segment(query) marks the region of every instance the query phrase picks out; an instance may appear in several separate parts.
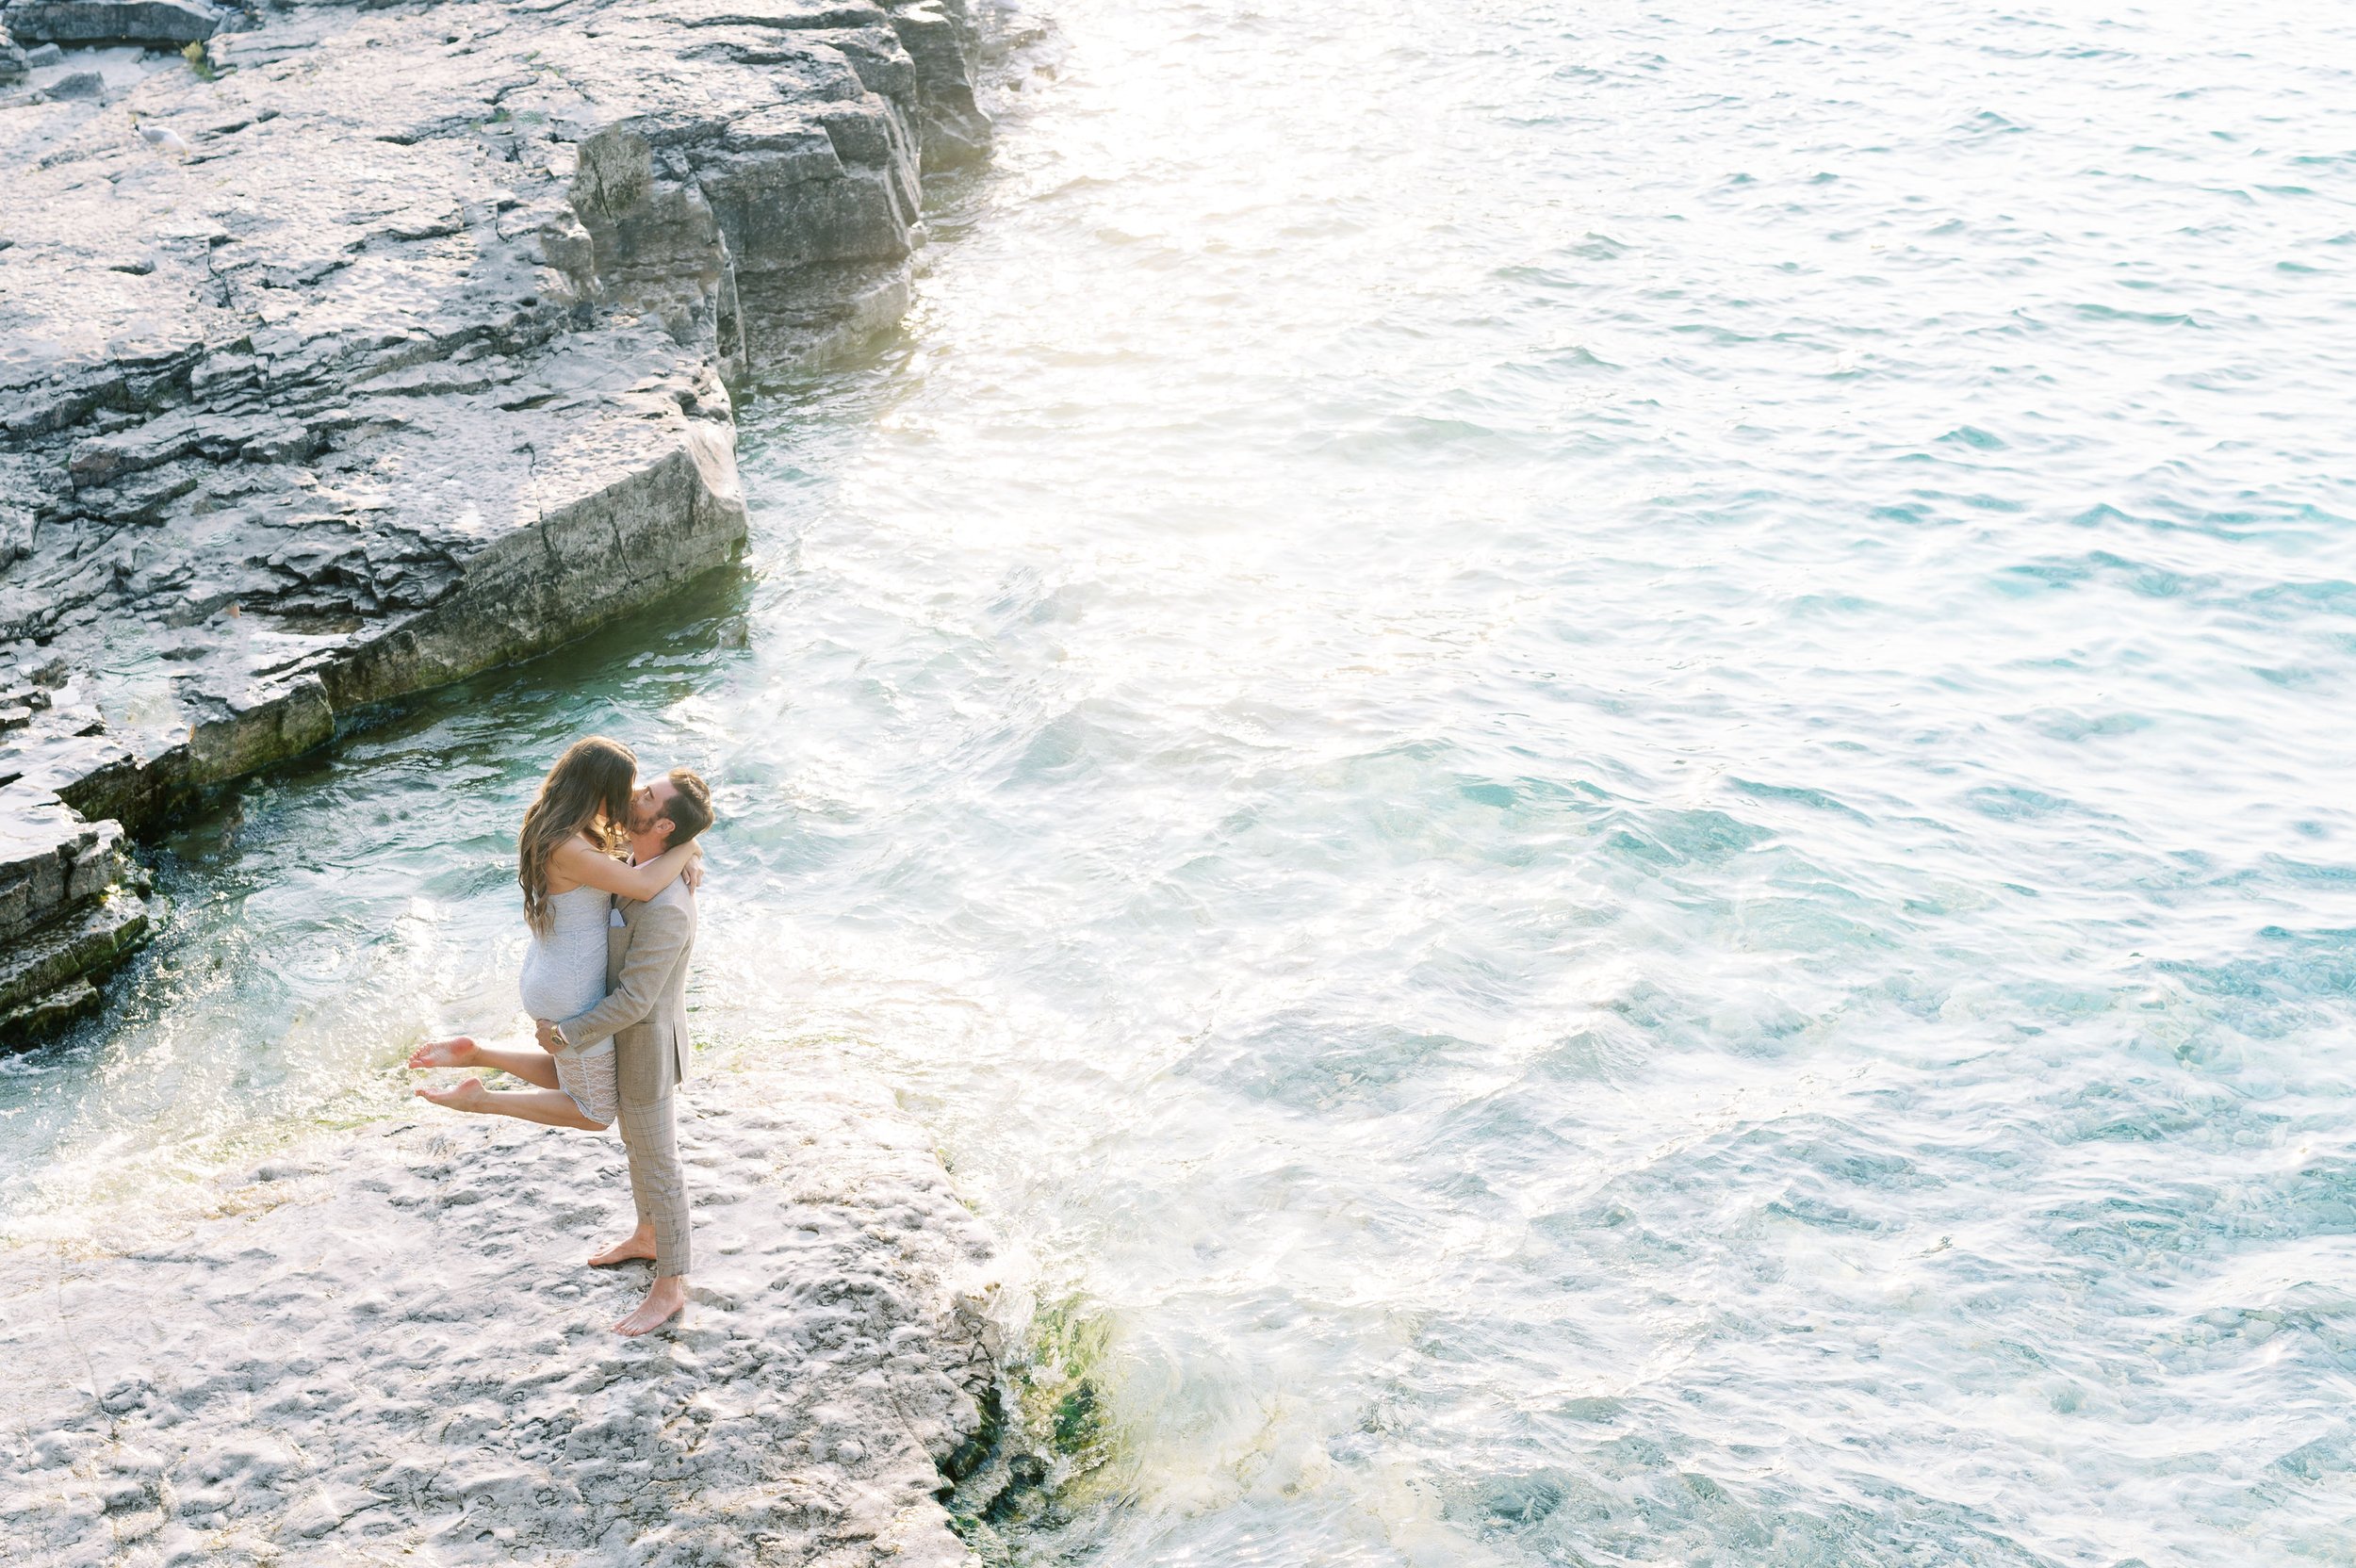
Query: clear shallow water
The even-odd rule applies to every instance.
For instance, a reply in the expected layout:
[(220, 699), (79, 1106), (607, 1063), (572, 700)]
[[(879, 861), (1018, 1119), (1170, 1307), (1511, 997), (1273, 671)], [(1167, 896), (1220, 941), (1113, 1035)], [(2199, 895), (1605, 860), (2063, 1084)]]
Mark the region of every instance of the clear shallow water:
[(875, 364), (764, 400), (744, 427), (757, 527), (745, 578), (562, 659), (480, 682), (245, 796), (174, 845), (175, 921), (109, 1025), (0, 1069), (0, 1200), (15, 1234), (134, 1220), (171, 1181), (298, 1125), (396, 1107), (399, 1054), (426, 1028), (502, 1022), (519, 942), (505, 839), (545, 760), (586, 728), (706, 768), (722, 789), (699, 1020), (721, 1052), (846, 1040), (897, 1080), (1039, 1285), (1110, 1334), (1101, 1377), (1120, 1449), (1034, 1551), (1112, 1564), (2255, 1564), (2356, 1560), (2356, 824), (2348, 808), (2356, 574), (2348, 412), (2356, 385), (2356, 31), (2336, 7), (2202, 11), (1732, 4), (1689, 21), (1637, 7), (1161, 7), (1061, 0), (1055, 74), (1014, 92), (998, 168), (945, 198), (917, 317)]

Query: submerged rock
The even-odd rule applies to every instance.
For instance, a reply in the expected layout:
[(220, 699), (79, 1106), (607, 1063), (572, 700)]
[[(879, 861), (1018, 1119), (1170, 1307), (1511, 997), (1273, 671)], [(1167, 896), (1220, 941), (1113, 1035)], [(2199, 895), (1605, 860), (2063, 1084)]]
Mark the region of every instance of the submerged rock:
[(99, 1257), (34, 1243), (0, 1256), (0, 1357), (9, 1368), (12, 1443), (1, 1481), (0, 1558), (11, 1563), (374, 1561), (629, 1563), (810, 1563), (947, 1568), (972, 1560), (938, 1500), (1000, 1406), (993, 1250), (915, 1130), (878, 1091), (831, 1064), (708, 1077), (687, 1086), (680, 1109), (699, 1259), (685, 1323), (635, 1341), (610, 1332), (646, 1287), (645, 1266), (591, 1271), (581, 1260), (631, 1219), (618, 1140), (426, 1109), (414, 1121), (301, 1144), (215, 1192), (218, 1217)]
[[(732, 399), (758, 371), (828, 353), (897, 319), (920, 224), (921, 174), (980, 155), (990, 133), (973, 99), (974, 28), (960, 0), (523, 0), (355, 7), (301, 1), (257, 12), (128, 88), (115, 106), (29, 101), (0, 108), (0, 160), (12, 172), (0, 296), (0, 691), (58, 669), (57, 700), (0, 727), (0, 820), (13, 846), (0, 865), (0, 905), (29, 911), (0, 949), (0, 1041), (56, 1020), (55, 1000), (126, 952), (144, 918), (113, 943), (52, 939), (137, 894), (123, 883), (47, 903), (36, 867), (103, 821), (140, 835), (207, 788), (322, 743), (367, 706), (552, 647), (730, 562), (746, 528), (733, 449)], [(187, 12), (212, 10), (183, 0), (18, 0), (4, 14), (20, 40)]]

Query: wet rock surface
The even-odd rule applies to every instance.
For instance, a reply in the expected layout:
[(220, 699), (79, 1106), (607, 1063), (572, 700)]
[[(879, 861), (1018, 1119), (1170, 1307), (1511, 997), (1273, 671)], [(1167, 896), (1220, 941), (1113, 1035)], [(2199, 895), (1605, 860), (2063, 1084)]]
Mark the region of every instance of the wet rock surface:
[[(97, 97), (0, 97), (0, 153), (13, 188), (0, 228), (0, 1040), (22, 1038), (88, 1001), (88, 983), (145, 929), (135, 883), (44, 870), (84, 861), (100, 823), (135, 838), (209, 787), (320, 743), (370, 705), (553, 646), (728, 563), (746, 520), (734, 461), (732, 401), (758, 373), (825, 355), (897, 319), (925, 172), (973, 160), (990, 139), (972, 90), (977, 35), (961, 0), (533, 0), (360, 7), (300, 3), (246, 13), (188, 0), (18, 0), (4, 12), (12, 69), (32, 41), (171, 42), (205, 22), (190, 57), (70, 50), (50, 74), (105, 57)], [(109, 941), (58, 942), (92, 918), (111, 921)]]
[(645, 1266), (591, 1271), (581, 1259), (630, 1222), (623, 1152), (616, 1138), (426, 1110), (413, 1121), (300, 1144), (219, 1188), (220, 1216), (119, 1255), (75, 1256), (37, 1245), (0, 1257), (0, 1361), (9, 1368), (8, 1421), (0, 1436), (0, 1559), (15, 1563), (438, 1562), (960, 1564), (971, 1560), (936, 1495), (979, 1462), (998, 1404), (992, 1249), (914, 1129), (879, 1092), (827, 1061), (714, 1076), (688, 1085), (680, 1114), (699, 1260), (685, 1324), (636, 1341), (609, 1331), (646, 1288)]

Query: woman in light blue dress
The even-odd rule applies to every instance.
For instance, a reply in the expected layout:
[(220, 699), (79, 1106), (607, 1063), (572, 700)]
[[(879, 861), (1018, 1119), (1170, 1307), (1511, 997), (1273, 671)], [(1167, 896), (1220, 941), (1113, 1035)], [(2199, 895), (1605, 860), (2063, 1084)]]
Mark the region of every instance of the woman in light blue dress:
[[(607, 933), (615, 894), (641, 901), (653, 897), (684, 873), (693, 884), (699, 875), (700, 845), (691, 841), (640, 867), (618, 858), (635, 785), (636, 759), (629, 747), (609, 739), (593, 736), (569, 747), (546, 777), (519, 833), (518, 870), (530, 939), (520, 976), (524, 1010), (534, 1019), (564, 1020), (588, 1010), (605, 996)], [(412, 1069), (479, 1066), (502, 1070), (535, 1086), (528, 1090), (489, 1090), (474, 1076), (449, 1089), (419, 1087), (418, 1097), (470, 1112), (509, 1115), (544, 1124), (603, 1130), (618, 1110), (612, 1040), (579, 1053), (481, 1046), (462, 1037), (423, 1045), (407, 1061)]]

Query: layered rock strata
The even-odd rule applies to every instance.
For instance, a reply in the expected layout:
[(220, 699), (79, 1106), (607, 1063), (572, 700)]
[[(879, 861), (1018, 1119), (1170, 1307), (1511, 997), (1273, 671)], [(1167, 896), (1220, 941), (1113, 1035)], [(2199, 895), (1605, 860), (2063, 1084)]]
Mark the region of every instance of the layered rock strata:
[(720, 1076), (687, 1086), (681, 1132), (695, 1206), (697, 1266), (684, 1325), (633, 1342), (610, 1331), (645, 1288), (645, 1266), (590, 1271), (581, 1260), (631, 1216), (622, 1152), (614, 1138), (425, 1111), (416, 1121), (301, 1145), (215, 1193), (219, 1216), (121, 1255), (77, 1256), (38, 1246), (0, 1255), (0, 1360), (9, 1368), (9, 1430), (0, 1449), (0, 1559), (11, 1563), (237, 1564), (326, 1562), (777, 1563), (947, 1568), (971, 1561), (939, 1499), (983, 1478), (996, 1409), (993, 1252), (913, 1127), (838, 1063)]
[(15, 0), (0, 16), (18, 41), (172, 41), (162, 26), (212, 27), (190, 61), (169, 57), (115, 101), (20, 101), (0, 116), (0, 1038), (20, 1037), (94, 1001), (88, 982), (136, 942), (149, 917), (123, 845), (208, 788), (318, 744), (371, 705), (553, 646), (730, 561), (746, 527), (733, 449), (732, 400), (758, 370), (807, 360), (897, 318), (925, 172), (973, 160), (990, 139), (973, 90), (976, 38), (962, 0), (474, 0), (357, 7), (297, 1), (246, 13), (188, 0)]

